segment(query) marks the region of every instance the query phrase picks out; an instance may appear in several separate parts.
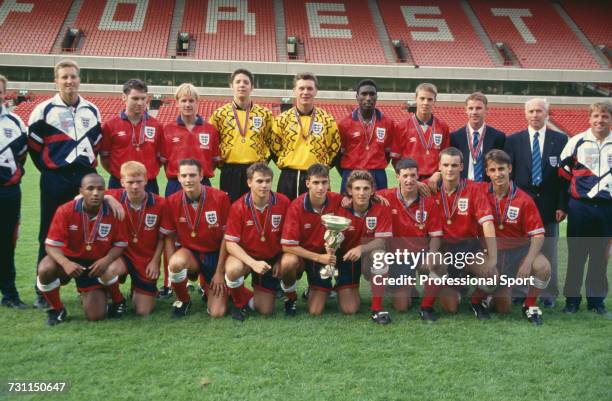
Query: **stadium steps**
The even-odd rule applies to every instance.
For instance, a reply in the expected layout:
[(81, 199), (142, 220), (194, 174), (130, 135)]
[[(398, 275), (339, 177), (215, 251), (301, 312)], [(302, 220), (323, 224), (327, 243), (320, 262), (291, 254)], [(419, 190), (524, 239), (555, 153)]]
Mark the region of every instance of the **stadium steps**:
[(176, 56), (177, 36), (182, 25), (183, 18), (184, 14), (185, 4), (185, 0), (176, 0), (173, 13), (173, 17), (170, 31), (168, 39), (167, 53), (167, 57), (171, 57)]
[(460, 3), (477, 36), (478, 36), (482, 43), (485, 50), (489, 57), (493, 62), (496, 67), (504, 67), (503, 61), (498, 51), (494, 47), (490, 39), (486, 33), (472, 9), (469, 3), (465, 0), (461, 0)]
[(378, 37), (384, 52), (387, 62), (392, 64), (396, 62), (396, 57), (392, 48), (391, 47), (391, 39), (390, 39), (381, 14), (379, 9), (377, 0), (368, 0), (368, 4), (377, 33), (378, 33)]
[(603, 69), (609, 69), (609, 64), (607, 60), (603, 58), (601, 52), (596, 51), (593, 45), (573, 20), (559, 3), (554, 2), (550, 4), (556, 10), (564, 21), (573, 32), (586, 49)]
[(72, 4), (62, 26), (59, 31), (56, 39), (51, 51), (52, 54), (57, 54), (62, 53), (62, 42), (67, 31), (67, 29), (74, 26), (76, 19), (81, 9), (84, 0), (73, 0)]
[(286, 45), (287, 39), (284, 13), (284, 9), (283, 0), (273, 0), (274, 13), (276, 29), (276, 45), (278, 61), (283, 62), (287, 62), (287, 49)]

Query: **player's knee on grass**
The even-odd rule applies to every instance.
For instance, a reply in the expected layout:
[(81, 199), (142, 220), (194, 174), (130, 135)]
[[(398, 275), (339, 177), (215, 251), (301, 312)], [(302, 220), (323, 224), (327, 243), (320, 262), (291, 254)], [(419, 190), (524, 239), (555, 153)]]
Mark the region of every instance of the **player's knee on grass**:
[(246, 273), (244, 271), (246, 269), (242, 261), (231, 255), (228, 255), (225, 265), (225, 274), (228, 279), (234, 281), (241, 277), (244, 277)]
[(343, 289), (338, 291), (338, 298), (339, 308), (342, 313), (346, 315), (352, 315), (357, 313), (359, 309), (360, 303), (360, 299), (358, 289), (349, 288), (347, 289)]
[(456, 314), (458, 311), (460, 301), (459, 294), (457, 291), (449, 288), (445, 288), (440, 291), (439, 295), (439, 299), (442, 309), (447, 313), (452, 314)]
[(493, 306), (496, 312), (500, 314), (504, 314), (510, 312), (512, 308), (511, 296), (512, 288), (507, 287), (497, 289), (493, 295)]
[(208, 313), (211, 317), (215, 318), (219, 318), (225, 316), (227, 309), (226, 305), (220, 304), (216, 305), (209, 305), (208, 308)]
[(107, 312), (106, 293), (101, 290), (94, 290), (82, 294), (82, 301), (84, 313), (87, 320), (92, 321), (98, 321), (104, 319), (106, 316)]
[(58, 268), (60, 268), (52, 258), (46, 255), (40, 262), (38, 266), (38, 275), (39, 281), (43, 284), (48, 284), (58, 278), (59, 276)]
[(319, 316), (323, 313), (328, 294), (324, 291), (314, 290), (310, 287), (308, 295), (308, 310), (309, 314), (315, 316)]
[(259, 314), (264, 315), (271, 315), (274, 311), (275, 294), (267, 292), (262, 291), (255, 289), (254, 292), (254, 305), (255, 309)]
[(300, 260), (298, 256), (291, 254), (287, 253), (283, 253), (280, 264), (280, 269), (281, 275), (287, 274), (290, 272), (294, 272), (296, 275), (300, 265)]
[(134, 295), (134, 307), (135, 313), (139, 316), (145, 316), (149, 315), (154, 311), (155, 305), (155, 297), (142, 294), (135, 292)]
[(403, 312), (407, 311), (411, 306), (412, 299), (411, 298), (411, 290), (408, 286), (407, 288), (398, 289), (391, 294), (393, 294), (392, 303), (393, 307), (396, 311)]

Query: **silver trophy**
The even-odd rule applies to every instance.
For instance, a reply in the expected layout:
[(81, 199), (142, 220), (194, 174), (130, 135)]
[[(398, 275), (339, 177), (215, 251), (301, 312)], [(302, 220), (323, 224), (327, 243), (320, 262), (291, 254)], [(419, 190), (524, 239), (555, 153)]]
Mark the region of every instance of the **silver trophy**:
[[(322, 223), (327, 229), (324, 235), (324, 239), (326, 248), (331, 249), (335, 252), (338, 249), (345, 238), (342, 232), (350, 226), (351, 220), (343, 217), (329, 214), (321, 216)], [(321, 278), (325, 279), (338, 276), (338, 271), (332, 263), (321, 268), (320, 271)]]

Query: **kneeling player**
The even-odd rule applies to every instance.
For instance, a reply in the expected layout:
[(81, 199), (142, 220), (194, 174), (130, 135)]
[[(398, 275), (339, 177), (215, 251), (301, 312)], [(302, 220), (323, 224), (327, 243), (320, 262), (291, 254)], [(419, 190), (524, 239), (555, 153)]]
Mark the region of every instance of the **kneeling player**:
[[(325, 251), (324, 236), (326, 229), (322, 224), (321, 217), (326, 214), (334, 214), (340, 206), (343, 197), (337, 193), (329, 192), (330, 187), (329, 170), (325, 165), (316, 163), (311, 166), (307, 171), (306, 185), (308, 192), (301, 195), (292, 202), (288, 209), (283, 229), (283, 233), (281, 241), (284, 253), (281, 260), (281, 269), (285, 274), (281, 286), (286, 291), (291, 289), (295, 290), (296, 279), (306, 271), (309, 285), (308, 294), (308, 310), (310, 314), (318, 315), (323, 312), (329, 288), (318, 287), (317, 283), (321, 280), (319, 271), (322, 267), (329, 264), (336, 264), (336, 257), (334, 253)], [(292, 279), (290, 288), (285, 287), (285, 280), (288, 276)]]
[(295, 288), (295, 274), (288, 273), (286, 278), (280, 268), (280, 262), (282, 251), (280, 243), (284, 220), (290, 201), (286, 196), (271, 191), (273, 172), (266, 164), (258, 162), (251, 165), (247, 170), (247, 181), (250, 191), (237, 200), (231, 207), (225, 238), (229, 255), (225, 266), (226, 274), (225, 278), (234, 302), (233, 318), (242, 321), (246, 318), (246, 307), (251, 294), (244, 286), (244, 277), (252, 272), (252, 285), (254, 292), (254, 309), (261, 314), (268, 315), (273, 313), (276, 290), (280, 279), (287, 298), (286, 311), (288, 315), (295, 315), (295, 302), (297, 298)]
[[(503, 150), (492, 150), (485, 156), (486, 172), (491, 180), (491, 184), (484, 184), (488, 187), (487, 196), (490, 206), (495, 212), (495, 222), (498, 250), (498, 264), (500, 275), (505, 275), (512, 278), (530, 279), (531, 284), (528, 288), (528, 292), (523, 305), (523, 311), (528, 321), (537, 325), (543, 324), (541, 309), (537, 305), (537, 299), (541, 290), (546, 288), (550, 279), (550, 263), (541, 252), (545, 231), (537, 208), (532, 198), (516, 186), (510, 179), (512, 168), (510, 157)], [(498, 313), (508, 313), (511, 308), (511, 287), (506, 286), (494, 292), (493, 303)], [(527, 237), (532, 237), (530, 242)]]
[[(392, 252), (396, 249), (418, 252), (424, 249), (434, 252), (438, 251), (440, 246), (440, 238), (443, 233), (439, 210), (436, 205), (433, 197), (426, 197), (418, 193), (418, 167), (415, 160), (411, 158), (404, 158), (395, 165), (396, 176), (399, 184), (399, 188), (386, 189), (376, 193), (389, 200), (391, 209), (394, 241), (390, 242)], [(393, 289), (393, 307), (399, 311), (406, 311), (411, 305), (411, 293), (409, 285)], [(432, 309), (435, 298), (430, 296), (428, 292), (428, 285), (425, 285), (425, 294), (422, 305), (421, 314), (422, 319), (426, 321), (433, 321), (437, 319)], [(396, 266), (391, 266), (390, 274), (395, 276), (406, 275), (415, 276), (415, 266)], [(416, 266), (424, 274), (429, 274), (429, 266)]]
[(165, 199), (152, 192), (146, 192), (147, 178), (146, 168), (141, 162), (129, 161), (121, 165), (120, 172), (122, 189), (112, 189), (107, 192), (122, 204), (126, 216), (124, 221), (128, 230), (129, 238), (128, 246), (124, 254), (113, 263), (124, 274), (130, 274), (133, 293), (133, 301), (136, 314), (142, 316), (148, 315), (153, 312), (157, 293), (157, 280), (160, 274), (160, 261), (163, 248), (163, 239), (159, 231), (163, 214)]
[[(220, 190), (202, 185), (202, 167), (199, 161), (192, 159), (186, 159), (179, 162), (178, 179), (182, 189), (166, 199), (166, 206), (160, 230), (165, 236), (165, 250), (169, 258), (169, 280), (178, 300), (173, 305), (173, 317), (182, 317), (188, 314), (192, 303), (187, 287), (188, 278), (194, 280), (201, 276), (200, 282), (204, 289), (207, 297), (207, 311), (211, 317), (220, 317), (225, 315), (227, 302), (227, 290), (224, 283), (224, 266), (226, 254), (223, 239), (230, 203), (228, 195)], [(175, 242), (181, 243), (182, 247), (176, 250)]]
[[(345, 237), (340, 247), (338, 268), (339, 274), (336, 280), (336, 286), (340, 310), (345, 314), (353, 314), (357, 312), (360, 304), (359, 285), (361, 274), (361, 264), (362, 256), (374, 251), (383, 249), (385, 245), (382, 239), (392, 237), (391, 210), (373, 199), (374, 191), (374, 179), (368, 171), (362, 170), (354, 170), (348, 177), (346, 187), (347, 194), (352, 200), (351, 208), (338, 208), (337, 215), (350, 219), (352, 224), (343, 232)], [(372, 293), (371, 316), (372, 320), (383, 325), (390, 322), (389, 314), (382, 309), (382, 295), (378, 293), (373, 279), (372, 282)], [(331, 279), (322, 280), (319, 276), (321, 288), (331, 288)], [(364, 266), (365, 273), (370, 276), (370, 266)], [(366, 243), (362, 244), (362, 240), (370, 240)]]
[(82, 297), (82, 303), (86, 318), (92, 321), (100, 320), (107, 316), (107, 296), (105, 290), (110, 292), (113, 303), (110, 310), (125, 308), (124, 299), (119, 289), (118, 271), (110, 266), (123, 252), (127, 245), (127, 234), (124, 224), (115, 218), (104, 200), (105, 186), (103, 178), (95, 173), (83, 176), (80, 188), (82, 198), (68, 202), (60, 207), (55, 214), (47, 237), (45, 241), (47, 256), (42, 259), (38, 268), (37, 285), (50, 306), (47, 323), (52, 326), (64, 322), (68, 314), (60, 298), (60, 286), (73, 278)]

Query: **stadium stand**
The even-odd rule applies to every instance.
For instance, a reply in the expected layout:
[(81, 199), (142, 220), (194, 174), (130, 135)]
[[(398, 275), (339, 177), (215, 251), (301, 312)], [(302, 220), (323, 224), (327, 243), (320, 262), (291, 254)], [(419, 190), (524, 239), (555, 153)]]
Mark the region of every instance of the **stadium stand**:
[(188, 55), (198, 59), (225, 60), (277, 61), (274, 14), (271, 0), (263, 0), (244, 2), (248, 7), (226, 7), (227, 2), (216, 0), (186, 0), (184, 14), (181, 31), (189, 33), (194, 43), (194, 50)]
[(415, 64), (421, 66), (446, 66), (469, 67), (482, 67), (493, 68), (494, 64), (487, 54), (482, 43), (474, 31), (459, 2), (454, 1), (436, 0), (415, 3), (405, 0), (387, 0), (378, 2), (389, 36), (391, 40), (400, 39), (411, 53)]
[(84, 32), (85, 38), (79, 54), (88, 55), (122, 57), (165, 57), (172, 17), (174, 1), (156, 0), (138, 0), (126, 1), (108, 0), (104, 1), (92, 0), (85, 0), (75, 22), (75, 27)]
[[(122, 110), (124, 109), (124, 103), (121, 98), (115, 97), (92, 96), (85, 94), (84, 97), (96, 105), (100, 112), (103, 122), (113, 117)], [(11, 111), (15, 112), (27, 124), (30, 115), (34, 108), (40, 103), (50, 98), (52, 96), (47, 95), (45, 96), (37, 96), (31, 101), (22, 102)]]
[(370, 13), (367, 0), (320, 0), (315, 3), (303, 0), (284, 0), (285, 21), (287, 36), (294, 36), (304, 44), (305, 62), (341, 64), (386, 64), (387, 62)]
[(581, 109), (553, 109), (550, 114), (550, 118), (554, 124), (558, 126), (560, 130), (566, 133), (570, 136), (583, 132), (589, 128), (588, 117), (588, 112), (586, 108)]
[(471, 6), (489, 37), (494, 44), (500, 42), (507, 45), (516, 56), (521, 67), (528, 68), (555, 69), (600, 69), (599, 65), (574, 34), (550, 3), (542, 1), (510, 0), (468, 0)]
[(562, 0), (561, 5), (570, 16), (580, 29), (593, 45), (605, 45), (612, 48), (612, 27), (610, 24), (610, 2), (606, 0), (590, 0), (587, 7), (584, 1), (578, 0)]
[(59, 0), (55, 1), (39, 0), (30, 0), (26, 2), (11, 2), (3, 1), (0, 10), (0, 52), (17, 53), (49, 53), (52, 48), (64, 20), (72, 4), (72, 0)]

